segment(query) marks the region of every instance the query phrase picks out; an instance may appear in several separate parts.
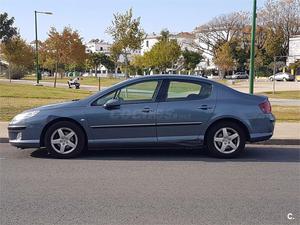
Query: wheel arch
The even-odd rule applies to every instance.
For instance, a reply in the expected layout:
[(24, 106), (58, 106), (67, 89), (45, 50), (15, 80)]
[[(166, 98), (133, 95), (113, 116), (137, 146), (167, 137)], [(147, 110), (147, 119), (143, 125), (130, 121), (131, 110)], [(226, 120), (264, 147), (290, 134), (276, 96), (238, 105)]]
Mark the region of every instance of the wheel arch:
[(87, 143), (87, 134), (84, 128), (80, 123), (75, 120), (71, 118), (65, 117), (59, 117), (61, 118), (57, 118), (50, 121), (45, 125), (41, 133), (40, 138), (40, 147), (44, 147), (45, 145), (45, 137), (46, 131), (47, 131), (49, 127), (58, 122), (66, 121), (71, 122), (75, 124), (82, 129), (83, 132), (85, 136), (86, 145)]
[(217, 119), (210, 124), (207, 128), (205, 132), (204, 139), (204, 145), (206, 145), (207, 137), (209, 129), (215, 125), (222, 122), (232, 122), (238, 124), (244, 130), (246, 137), (246, 141), (249, 141), (250, 139), (250, 133), (248, 128), (247, 125), (240, 120), (235, 118), (229, 117), (225, 117)]

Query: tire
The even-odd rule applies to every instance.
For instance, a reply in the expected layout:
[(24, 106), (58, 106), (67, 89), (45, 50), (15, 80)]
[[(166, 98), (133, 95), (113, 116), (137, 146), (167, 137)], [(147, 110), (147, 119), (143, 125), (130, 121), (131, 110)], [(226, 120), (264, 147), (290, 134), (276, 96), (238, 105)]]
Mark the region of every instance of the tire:
[(215, 157), (222, 158), (232, 158), (236, 157), (240, 154), (245, 150), (246, 134), (242, 127), (236, 123), (232, 122), (228, 122), (220, 122), (214, 125), (208, 130), (206, 142), (208, 150), (211, 155)]
[(52, 157), (65, 159), (70, 158), (74, 158), (80, 155), (84, 149), (86, 141), (85, 134), (81, 127), (80, 127), (74, 123), (67, 121), (61, 121), (54, 124), (49, 127), (45, 134), (45, 146), (49, 152)]
[(288, 80), (285, 78), (283, 78), (283, 81), (286, 82)]

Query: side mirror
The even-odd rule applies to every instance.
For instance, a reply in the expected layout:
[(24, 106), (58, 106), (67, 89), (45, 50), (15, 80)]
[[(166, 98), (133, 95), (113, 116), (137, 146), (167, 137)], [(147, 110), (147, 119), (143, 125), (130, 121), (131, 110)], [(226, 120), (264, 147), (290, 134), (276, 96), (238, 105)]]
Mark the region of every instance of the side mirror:
[(121, 104), (121, 101), (118, 99), (111, 99), (109, 100), (102, 106), (106, 109), (110, 109), (119, 108)]

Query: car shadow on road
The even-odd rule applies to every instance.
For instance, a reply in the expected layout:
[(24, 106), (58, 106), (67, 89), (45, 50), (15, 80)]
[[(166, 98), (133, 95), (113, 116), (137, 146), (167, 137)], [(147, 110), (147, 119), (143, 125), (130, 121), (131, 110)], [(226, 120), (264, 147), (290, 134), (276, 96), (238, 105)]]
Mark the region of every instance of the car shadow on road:
[[(275, 146), (250, 146), (252, 145), (246, 147), (246, 152), (237, 158), (231, 159), (222, 159), (214, 158), (210, 156), (203, 150), (179, 149), (133, 149), (111, 150), (87, 151), (79, 157), (71, 160), (113, 160), (136, 161), (193, 161), (216, 162), (222, 162), (226, 161), (233, 162), (300, 162), (300, 148), (295, 146), (291, 147)], [(37, 158), (52, 159), (45, 149), (34, 150), (31, 154), (31, 156)]]

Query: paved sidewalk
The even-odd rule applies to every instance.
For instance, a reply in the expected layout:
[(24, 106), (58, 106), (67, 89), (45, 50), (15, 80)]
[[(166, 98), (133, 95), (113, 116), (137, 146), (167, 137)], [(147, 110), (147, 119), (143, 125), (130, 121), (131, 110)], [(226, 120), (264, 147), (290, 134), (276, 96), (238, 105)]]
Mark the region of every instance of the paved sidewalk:
[[(271, 140), (265, 142), (261, 142), (261, 144), (271, 144), (290, 145), (300, 145), (300, 123), (289, 123), (285, 122), (279, 123), (281, 122), (277, 122), (275, 126), (275, 131), (273, 136)], [(8, 137), (7, 130), (8, 122), (0, 122), (0, 143), (4, 143), (8, 142)]]

